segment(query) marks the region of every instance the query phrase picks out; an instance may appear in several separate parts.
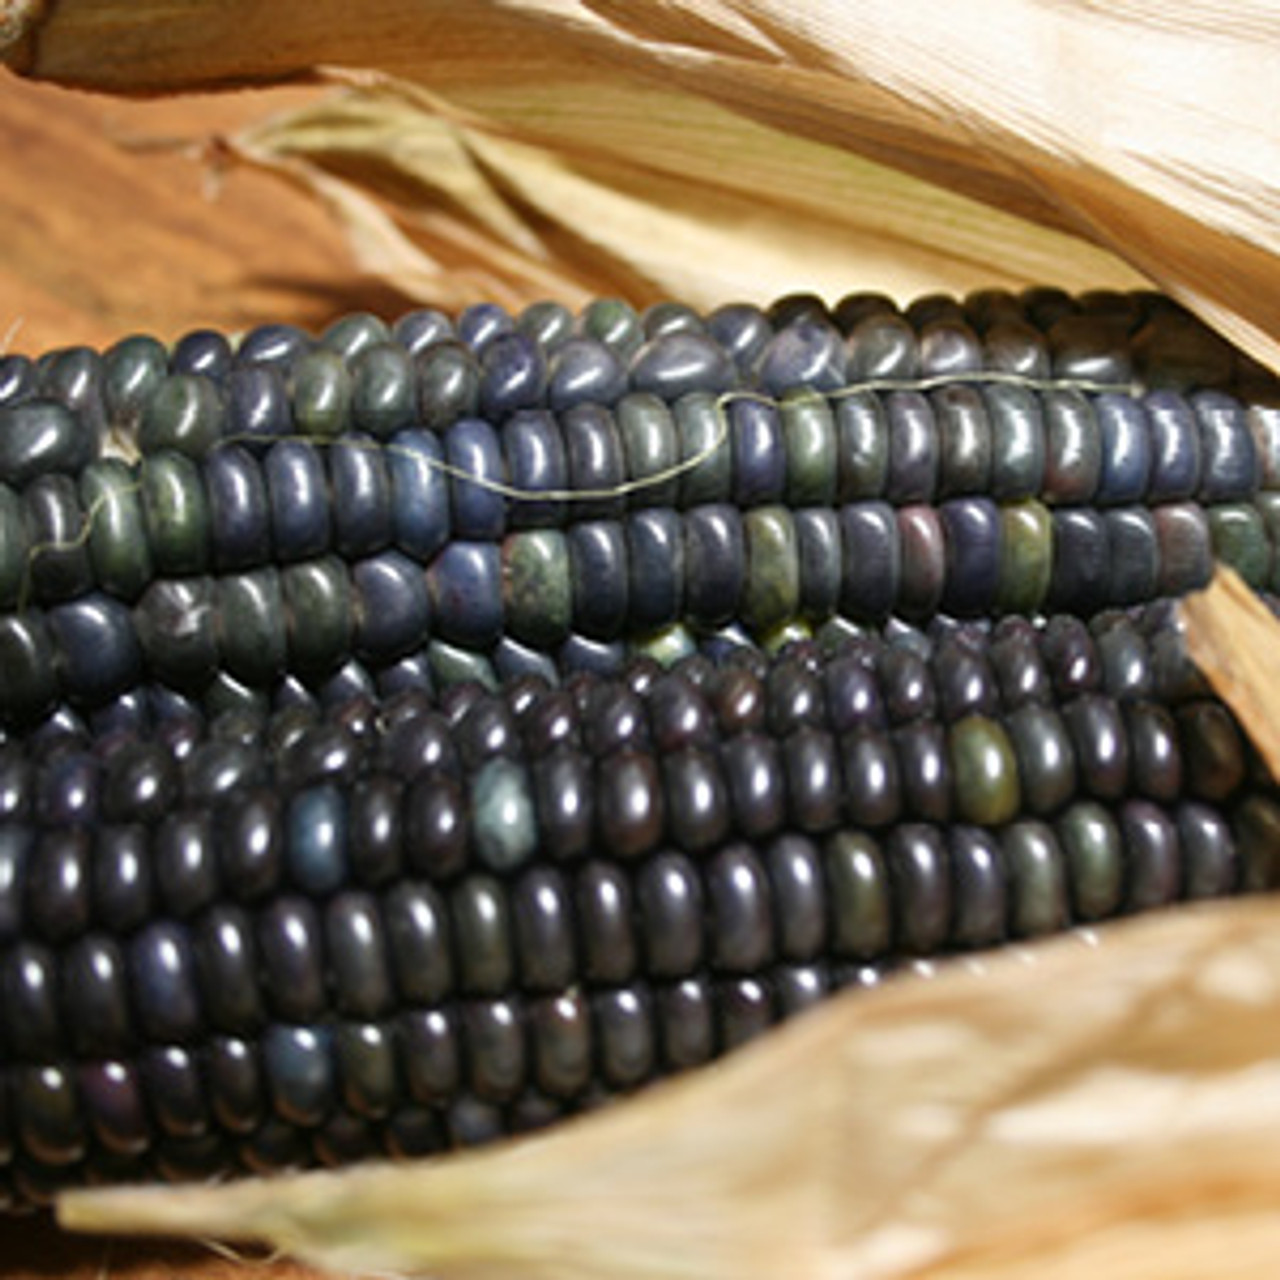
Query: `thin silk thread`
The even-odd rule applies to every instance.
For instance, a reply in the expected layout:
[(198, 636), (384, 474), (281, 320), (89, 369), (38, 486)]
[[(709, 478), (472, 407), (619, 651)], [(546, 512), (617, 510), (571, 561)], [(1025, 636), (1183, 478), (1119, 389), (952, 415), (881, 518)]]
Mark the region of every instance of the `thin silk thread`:
[[(370, 440), (358, 442), (365, 447), (407, 457), (447, 477), (516, 502), (586, 502), (627, 496), (675, 480), (713, 458), (729, 441), (730, 425), (726, 408), (740, 401), (781, 409), (783, 401), (759, 392), (741, 389), (723, 393), (714, 399), (718, 428), (710, 441), (688, 457), (668, 467), (607, 487), (529, 489), (475, 474), (441, 459), (429, 458), (403, 446)], [(1140, 388), (1133, 384), (1110, 383), (1077, 378), (1037, 378), (999, 370), (910, 378), (865, 379), (827, 393), (805, 388), (788, 398), (787, 405), (844, 400), (860, 394), (902, 391), (927, 391), (954, 385), (1008, 385), (1036, 391), (1073, 390), (1091, 394), (1139, 394)], [(30, 546), (17, 603), (19, 612), (29, 605), (35, 561), (41, 556), (80, 549), (88, 543), (97, 520), (107, 504), (122, 497), (135, 496), (142, 489), (140, 478), (90, 502), (74, 538), (40, 542)], [(334, 443), (337, 437), (292, 435), (273, 437), (272, 442), (290, 440), (322, 446)], [(260, 437), (238, 435), (224, 438), (219, 445), (247, 442), (264, 443)]]

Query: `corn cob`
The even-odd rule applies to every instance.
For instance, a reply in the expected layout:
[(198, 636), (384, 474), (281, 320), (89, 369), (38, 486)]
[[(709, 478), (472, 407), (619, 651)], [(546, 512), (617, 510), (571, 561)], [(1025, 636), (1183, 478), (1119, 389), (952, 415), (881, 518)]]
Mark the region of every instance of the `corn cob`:
[(1161, 605), (1131, 614), (914, 629), (792, 646), (774, 661), (747, 647), (662, 668), (642, 658), (613, 678), (577, 673), (558, 685), (525, 677), (492, 694), (477, 687), (256, 716), (168, 719), (96, 736), (66, 720), (0, 746), (0, 1151), (10, 1203), (43, 1202), (58, 1186), (90, 1180), (192, 1177), (441, 1149), (548, 1122), (719, 1054), (842, 985), (875, 982), (896, 967), (1191, 898), (1275, 887), (1280, 806), (1230, 713), (1197, 682)]
[[(450, 320), (436, 312), (413, 313), (391, 328), (369, 315), (341, 320), (318, 342), (286, 326), (263, 327), (234, 347), (214, 332), (189, 333), (168, 352), (152, 338), (129, 338), (102, 356), (82, 349), (6, 359), (0, 377), (0, 572), (0, 720), (27, 723), (65, 699), (90, 709), (151, 678), (191, 693), (330, 681), (354, 659), (381, 676), (427, 646), (438, 670), (517, 666), (525, 649), (559, 651), (566, 662), (614, 662), (622, 642), (678, 624), (702, 630), (737, 620), (758, 636), (840, 614), (860, 621), (1047, 609), (1084, 613), (1202, 586), (1217, 555), (1258, 587), (1276, 583), (1280, 412), (1255, 371), (1163, 300), (1143, 295), (1067, 296), (1046, 291), (921, 300), (901, 314), (882, 298), (853, 296), (830, 313), (815, 298), (784, 298), (769, 311), (729, 306), (705, 318), (671, 303), (639, 316), (620, 303), (596, 303), (579, 317), (546, 303), (513, 318), (487, 305)], [(101, 456), (104, 440), (123, 435), (140, 460)], [(1130, 394), (1135, 369), (1153, 390)]]
[[(15, 1207), (79, 1181), (188, 1177), (435, 1150), (550, 1121), (718, 1054), (843, 984), (872, 982), (896, 968), (1176, 900), (1273, 887), (1277, 800), (1236, 724), (1191, 672), (1163, 607), (1033, 624), (985, 616), (1057, 608), (1084, 615), (1199, 586), (1217, 554), (1260, 586), (1272, 584), (1280, 419), (1267, 379), (1161, 298), (1037, 291), (893, 304), (857, 295), (833, 309), (805, 296), (700, 316), (683, 306), (498, 309), (342, 320), (320, 339), (272, 325), (233, 343), (213, 332), (0, 361), (0, 710), (0, 932), (0, 1164)], [(753, 643), (812, 630), (819, 638), (769, 660)]]

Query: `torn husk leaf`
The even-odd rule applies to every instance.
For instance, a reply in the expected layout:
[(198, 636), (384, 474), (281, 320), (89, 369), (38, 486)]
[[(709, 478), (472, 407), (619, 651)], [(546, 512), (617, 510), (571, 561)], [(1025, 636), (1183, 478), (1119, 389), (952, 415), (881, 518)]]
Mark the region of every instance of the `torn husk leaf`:
[(1220, 565), (1209, 587), (1186, 598), (1180, 604), (1188, 651), (1194, 662), (1239, 719), (1266, 762), (1273, 777), (1280, 779), (1280, 623), (1233, 569)]
[[(296, 78), (333, 68), (393, 77), (425, 91), (419, 110), (454, 123), (464, 150), (450, 158), (470, 180), (485, 171), (472, 221), (523, 264), (563, 270), (567, 291), (599, 292), (616, 280), (645, 297), (661, 291), (703, 302), (714, 288), (739, 288), (756, 252), (764, 256), (758, 299), (790, 268), (788, 289), (831, 267), (814, 249), (845, 235), (847, 275), (821, 277), (823, 294), (881, 279), (892, 285), (899, 255), (904, 289), (916, 292), (926, 266), (936, 287), (965, 287), (975, 262), (997, 279), (1069, 284), (1079, 280), (1073, 250), (1054, 260), (1051, 240), (1007, 229), (1018, 218), (1096, 245), (1193, 307), (1234, 342), (1280, 368), (1280, 146), (1272, 90), (1280, 33), (1280, 9), (1270, 0), (1163, 5), (1144, 0), (1104, 7), (1090, 0), (979, 0), (960, 9), (948, 0), (637, 0), (626, 5), (569, 0), (408, 0), (155, 3), (151, 0), (0, 0), (0, 55), (25, 74), (117, 92), (155, 92)], [(452, 291), (449, 235), (412, 226), (422, 207), (384, 203), (379, 205), (420, 256), (421, 279)], [(908, 182), (892, 192), (884, 167), (1001, 211), (982, 244), (965, 209)], [(894, 198), (903, 209), (919, 199), (934, 229), (930, 239), (893, 224)], [(830, 154), (833, 180), (825, 199), (814, 183)], [(1051, 276), (1028, 277), (1036, 256), (1059, 267)], [(1121, 281), (1099, 255), (1095, 285)], [(332, 162), (313, 151), (306, 160), (320, 173)], [(868, 180), (867, 197), (847, 194), (853, 180)], [(785, 142), (794, 144), (795, 170), (787, 171)], [(843, 166), (847, 154), (873, 167)], [(434, 185), (459, 190), (443, 173)]]
[[(1071, 288), (1138, 286), (1142, 277), (1096, 247), (834, 148), (776, 133), (709, 103), (603, 81), (579, 98), (582, 86), (542, 88), (528, 98), (495, 94), (482, 113), (453, 118), (433, 112), (407, 82), (381, 79), (250, 129), (232, 142), (240, 154), (267, 168), (285, 168), (320, 188), (335, 183), (371, 202), (379, 217), (390, 211), (416, 271), (429, 270), (420, 292), (437, 303), (465, 306), (477, 296), (466, 276), (469, 259), (439, 237), (440, 217), (467, 215), (486, 243), (482, 259), (496, 283), (484, 294), (528, 302), (552, 271), (562, 276), (554, 294), (570, 301), (617, 293), (645, 302), (671, 296), (708, 308), (729, 297), (765, 300), (803, 288), (834, 297), (858, 289), (877, 289), (902, 297), (1056, 280)], [(555, 150), (528, 140), (573, 117), (575, 133)], [(349, 223), (354, 236), (367, 235), (370, 224), (359, 209)], [(717, 158), (728, 153), (736, 158), (727, 168)]]
[(947, 966), (934, 981), (904, 981), (838, 998), (710, 1068), (653, 1088), (641, 1098), (485, 1152), (411, 1164), (249, 1181), (222, 1188), (69, 1192), (60, 1203), (61, 1220), (74, 1228), (262, 1240), (329, 1269), (470, 1280), (772, 1280), (788, 1275), (825, 1280), (874, 1280), (922, 1276), (993, 1280), (1171, 1280), (1273, 1277), (1280, 1249), (1280, 902), (1253, 899), (1173, 911), (1109, 927), (1094, 942), (1080, 935)]

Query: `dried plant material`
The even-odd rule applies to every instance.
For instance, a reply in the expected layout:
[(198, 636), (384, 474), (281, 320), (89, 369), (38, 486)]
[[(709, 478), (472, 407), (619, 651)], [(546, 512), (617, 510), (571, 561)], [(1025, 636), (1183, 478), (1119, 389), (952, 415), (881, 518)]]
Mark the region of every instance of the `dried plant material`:
[(230, 174), (213, 202), (208, 199), (201, 169), (173, 150), (140, 158), (121, 146), (141, 137), (192, 135), (213, 128), (235, 133), (256, 117), (295, 108), (325, 91), (288, 89), (157, 102), (133, 102), (74, 93), (0, 74), (0, 151), (6, 158), (8, 179), (0, 193), (0, 351), (38, 351), (82, 343), (105, 347), (129, 332), (152, 332), (166, 339), (206, 324), (232, 331), (287, 316), (309, 327), (324, 327), (336, 312), (353, 309), (404, 310), (409, 304), (376, 279), (333, 267), (348, 260), (341, 233), (312, 198), (282, 190), (278, 178), (247, 171)]
[(1280, 779), (1280, 623), (1235, 571), (1226, 566), (1219, 566), (1209, 587), (1186, 598), (1179, 606), (1186, 632), (1186, 641), (1191, 658), (1240, 720), (1267, 763), (1273, 777)]
[[(489, 180), (545, 251), (548, 269), (560, 265), (558, 239), (543, 234), (547, 201), (528, 209), (529, 192), (554, 190), (559, 221), (592, 243), (600, 262), (587, 291), (613, 276), (698, 300), (678, 275), (707, 276), (705, 246), (735, 220), (726, 178), (740, 177), (747, 222), (715, 258), (728, 264), (780, 232), (797, 194), (789, 181), (757, 182), (751, 138), (782, 155), (782, 143), (849, 154), (1100, 246), (1184, 301), (1251, 353), (1280, 368), (1280, 134), (1271, 92), (1280, 20), (1274, 0), (1163, 6), (1144, 0), (1103, 7), (1094, 0), (984, 0), (959, 8), (947, 0), (859, 0), (857, 4), (768, 0), (473, 0), (373, 0), (355, 7), (336, 0), (152, 4), (137, 0), (62, 0), (55, 6), (0, 0), (0, 31), (8, 36), (7, 61), (28, 74), (119, 92), (150, 92), (295, 78), (331, 67), (372, 71), (421, 86), (448, 115), (471, 117), (465, 139)], [(884, 231), (883, 179), (871, 182), (869, 200), (847, 198), (838, 179), (816, 222), (794, 241), (821, 244), (825, 226), (872, 239), (882, 260), (894, 261), (904, 239)], [(973, 239), (933, 207), (934, 254), (972, 262)], [(1022, 278), (1003, 225), (993, 221), (984, 262), (993, 274)], [(509, 235), (494, 236), (492, 202), (473, 216), (493, 240), (535, 262)], [(711, 104), (739, 127), (702, 143)], [(540, 158), (496, 151), (496, 137), (542, 151)], [(671, 173), (681, 180), (675, 227), (658, 217), (676, 190)], [(581, 261), (570, 259), (564, 276), (571, 288), (583, 285)], [(634, 94), (640, 107), (628, 124), (615, 104)], [(428, 234), (423, 269), (442, 274)], [(679, 236), (680, 216), (711, 230)], [(751, 209), (773, 211), (773, 218), (752, 223)], [(654, 248), (670, 236), (672, 252), (664, 258)], [(776, 254), (798, 257), (781, 239)], [(562, 202), (597, 195), (581, 208)]]
[(993, 1280), (1258, 1280), (1275, 1275), (1280, 1256), (1280, 902), (1256, 899), (1165, 913), (1105, 929), (1095, 947), (1079, 936), (952, 966), (931, 982), (905, 980), (873, 992), (842, 996), (716, 1066), (554, 1131), (473, 1156), (208, 1188), (70, 1193), (59, 1206), (62, 1220), (73, 1227), (264, 1240), (334, 1270), (473, 1280), (771, 1280), (784, 1275), (860, 1280), (921, 1276)]
[[(783, 135), (707, 102), (603, 79), (586, 93), (580, 84), (487, 95), (481, 111), (432, 112), (431, 103), (410, 83), (383, 78), (246, 131), (233, 144), (245, 158), (312, 184), (328, 200), (336, 184), (356, 204), (346, 211), (353, 239), (388, 240), (377, 224), (390, 218), (401, 241), (393, 260), (421, 297), (461, 307), (475, 300), (479, 264), (487, 276), (483, 295), (520, 303), (549, 292), (571, 302), (616, 293), (644, 302), (672, 296), (707, 307), (734, 296), (765, 300), (802, 288), (834, 297), (856, 289), (877, 289), (902, 297), (1054, 279), (1071, 288), (1139, 286), (1141, 277), (1096, 247), (829, 146)], [(563, 148), (551, 149), (535, 140), (562, 129)], [(360, 265), (373, 270), (377, 260), (365, 255)]]

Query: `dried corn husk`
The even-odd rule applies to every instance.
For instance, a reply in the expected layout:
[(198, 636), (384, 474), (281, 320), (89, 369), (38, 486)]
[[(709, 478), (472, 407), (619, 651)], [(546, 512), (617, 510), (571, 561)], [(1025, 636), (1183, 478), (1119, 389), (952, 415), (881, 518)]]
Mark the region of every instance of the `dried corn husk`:
[[(413, 0), (150, 3), (146, 0), (8, 0), (0, 5), (0, 33), (10, 64), (29, 74), (119, 92), (152, 92), (303, 77), (331, 68), (376, 74), (329, 115), (307, 113), (244, 139), (247, 154), (314, 183), (358, 227), (366, 261), (410, 272), (416, 287), (451, 302), (480, 280), (498, 297), (526, 299), (558, 279), (570, 298), (616, 286), (642, 300), (664, 291), (704, 303), (817, 283), (824, 294), (871, 285), (906, 291), (990, 282), (1132, 283), (1134, 271), (1181, 297), (1253, 354), (1280, 367), (1280, 114), (1270, 88), (1280, 57), (1280, 8), (1271, 0), (1167, 6), (1141, 0), (1106, 7), (1086, 0), (982, 0), (962, 7), (940, 0), (594, 2), (582, 0)], [(444, 168), (425, 172), (401, 147), (404, 103), (425, 114), (407, 130), (425, 151), (454, 149)], [(351, 173), (348, 139), (380, 112), (386, 125)], [(460, 266), (474, 250), (487, 256), (479, 278)], [(973, 201), (1001, 211), (983, 232)]]
[(223, 1188), (75, 1193), (62, 1201), (61, 1220), (79, 1228), (263, 1240), (338, 1272), (430, 1276), (442, 1280), (874, 1280), (923, 1276), (991, 1280), (1246, 1280), (1275, 1276), (1280, 1256), (1280, 903), (1260, 900), (1168, 914), (1108, 929), (1096, 949), (1079, 937), (946, 972), (935, 979), (842, 997), (709, 1070), (654, 1089), (645, 1098), (495, 1151), (416, 1165), (308, 1175)]

